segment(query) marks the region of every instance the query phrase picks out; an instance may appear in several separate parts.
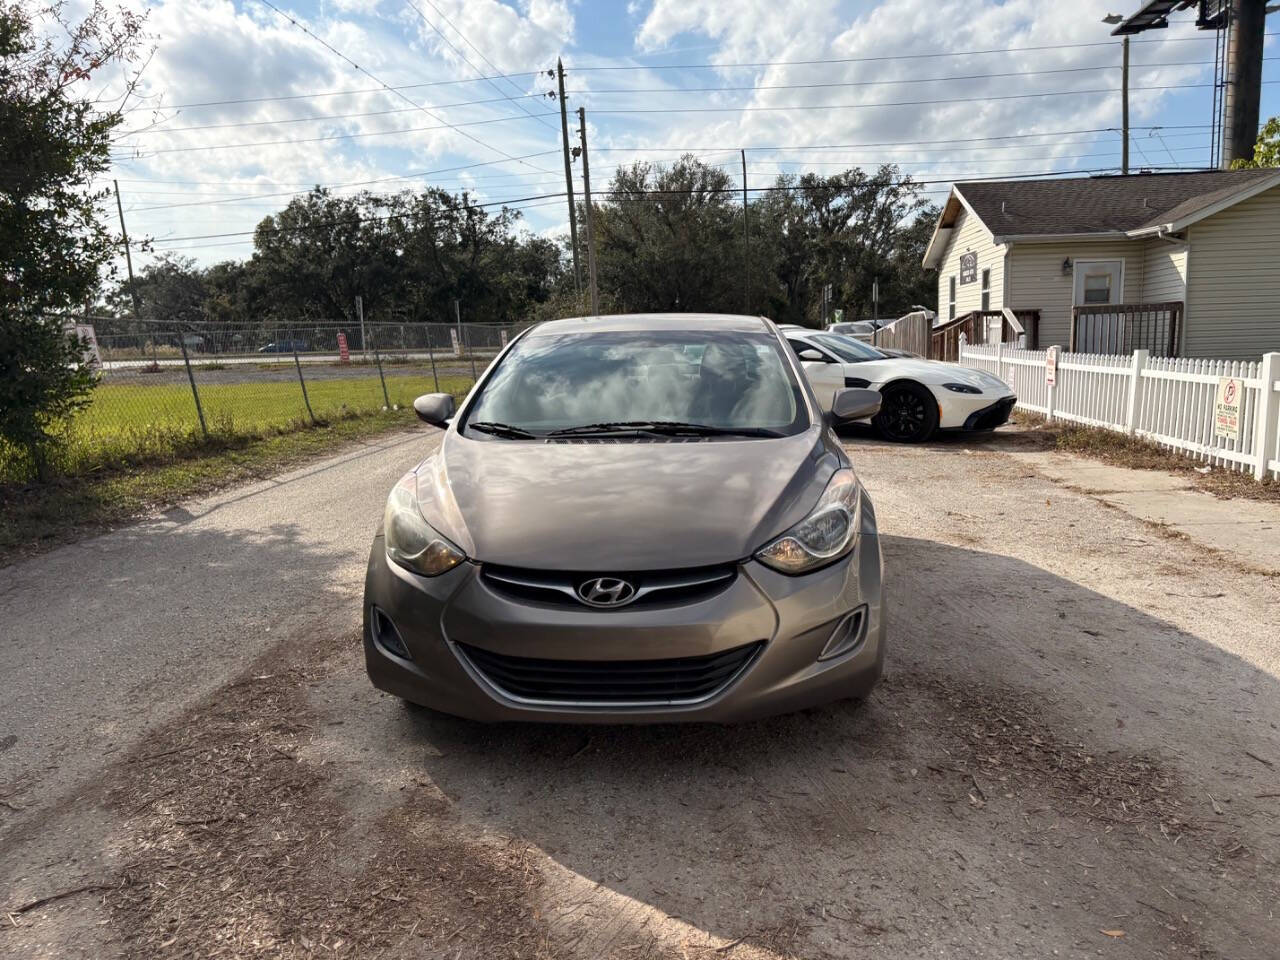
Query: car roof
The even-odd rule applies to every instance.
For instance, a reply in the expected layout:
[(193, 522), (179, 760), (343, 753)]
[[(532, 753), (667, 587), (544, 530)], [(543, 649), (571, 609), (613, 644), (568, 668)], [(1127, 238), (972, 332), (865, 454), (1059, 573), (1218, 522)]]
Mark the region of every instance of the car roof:
[(757, 316), (699, 313), (637, 313), (569, 318), (543, 322), (530, 330), (527, 336), (538, 336), (592, 332), (685, 331), (698, 330), (709, 331), (766, 332), (769, 326), (763, 317)]

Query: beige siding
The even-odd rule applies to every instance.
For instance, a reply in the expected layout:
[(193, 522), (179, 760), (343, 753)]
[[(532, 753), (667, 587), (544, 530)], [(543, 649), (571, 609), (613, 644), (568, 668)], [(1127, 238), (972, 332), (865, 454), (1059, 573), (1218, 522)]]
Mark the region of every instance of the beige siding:
[(1012, 243), (1009, 258), (1009, 306), (1015, 309), (1036, 309), (1040, 310), (1039, 343), (1041, 349), (1056, 344), (1066, 347), (1069, 343), (1073, 298), (1073, 271), (1063, 272), (1063, 261), (1124, 260), (1124, 302), (1139, 302), (1140, 296), (1143, 256), (1143, 246), (1139, 241), (1104, 241), (1025, 243)]
[[(938, 282), (938, 316), (944, 319), (948, 317), (949, 303), (949, 283), (951, 276), (957, 279), (956, 317), (971, 311), (981, 309), (982, 277), (983, 270), (990, 270), (990, 309), (997, 310), (1003, 308), (1004, 270), (1004, 247), (995, 245), (992, 236), (977, 218), (962, 210), (956, 221), (949, 244), (940, 263)], [(969, 251), (977, 252), (977, 274), (974, 283), (959, 284), (959, 258)]]
[(1140, 301), (1149, 303), (1185, 300), (1188, 258), (1186, 245), (1175, 245), (1166, 241), (1155, 239), (1145, 242), (1139, 297)]
[(1189, 228), (1190, 255), (1188, 265), (1187, 317), (1183, 343), (1186, 356), (1218, 358), (1256, 358), (1264, 352), (1280, 351), (1280, 187), (1275, 187), (1257, 196), (1237, 204)]

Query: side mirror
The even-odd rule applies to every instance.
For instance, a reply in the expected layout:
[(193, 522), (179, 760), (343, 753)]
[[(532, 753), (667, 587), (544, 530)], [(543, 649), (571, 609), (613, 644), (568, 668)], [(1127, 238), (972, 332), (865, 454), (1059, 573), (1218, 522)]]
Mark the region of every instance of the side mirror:
[(433, 393), (420, 396), (414, 400), (413, 407), (418, 417), (425, 422), (443, 428), (447, 426), (450, 419), (454, 416), (456, 409), (455, 401), (452, 395), (444, 393)]
[(869, 418), (877, 414), (881, 408), (882, 398), (881, 394), (875, 390), (859, 388), (850, 388), (837, 391), (832, 400), (831, 417), (834, 422), (841, 422)]
[(824, 362), (826, 359), (822, 353), (814, 349), (805, 349), (798, 352), (798, 357), (801, 361)]

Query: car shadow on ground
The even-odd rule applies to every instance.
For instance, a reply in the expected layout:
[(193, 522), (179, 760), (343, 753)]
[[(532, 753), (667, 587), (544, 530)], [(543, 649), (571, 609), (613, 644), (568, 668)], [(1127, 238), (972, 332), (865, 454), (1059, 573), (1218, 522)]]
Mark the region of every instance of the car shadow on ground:
[[(1277, 679), (1185, 631), (1040, 568), (1003, 555), (910, 539), (885, 538), (892, 643), (886, 680), (865, 705), (842, 703), (741, 726), (611, 727), (480, 725), (374, 698), (369, 741), (431, 779), (465, 822), (538, 847), (565, 870), (564, 889), (553, 886), (544, 912), (554, 932), (584, 955), (624, 955), (674, 936), (744, 939), (765, 955), (841, 955), (868, 946), (885, 957), (934, 956), (939, 948), (973, 956), (1091, 955), (1119, 930), (1145, 956), (1272, 957), (1276, 934), (1266, 906), (1278, 894), (1267, 864), (1280, 852), (1265, 804), (1248, 798), (1265, 789), (1265, 768), (1232, 763), (1213, 784), (1196, 782), (1181, 759), (1220, 750), (1237, 757), (1248, 737), (1235, 696), (1243, 689), (1255, 705), (1279, 701)], [(1216, 815), (1203, 798), (1211, 789), (1235, 799), (1228, 815)], [(1138, 678), (1168, 672), (1157, 698)]]

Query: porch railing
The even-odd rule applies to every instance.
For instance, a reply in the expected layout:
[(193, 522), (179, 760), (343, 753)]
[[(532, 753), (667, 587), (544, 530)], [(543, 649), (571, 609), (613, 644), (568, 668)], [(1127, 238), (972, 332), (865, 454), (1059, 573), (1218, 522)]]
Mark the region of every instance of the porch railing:
[(1180, 336), (1184, 305), (1180, 300), (1171, 302), (1085, 305), (1074, 307), (1069, 348), (1071, 352), (1095, 354), (1131, 354), (1135, 350), (1147, 350), (1151, 356), (1179, 356)]
[(954, 362), (958, 360), (960, 335), (964, 336), (965, 342), (971, 345), (996, 342), (996, 337), (992, 335), (999, 320), (999, 342), (1017, 343), (1029, 349), (1038, 349), (1038, 330), (1040, 314), (1038, 309), (1011, 310), (1023, 330), (1016, 330), (1002, 310), (982, 310), (972, 311), (933, 329), (931, 334), (929, 358)]

